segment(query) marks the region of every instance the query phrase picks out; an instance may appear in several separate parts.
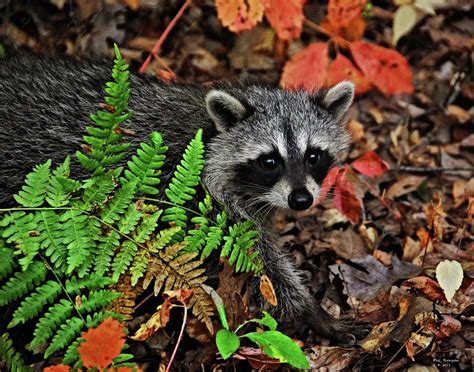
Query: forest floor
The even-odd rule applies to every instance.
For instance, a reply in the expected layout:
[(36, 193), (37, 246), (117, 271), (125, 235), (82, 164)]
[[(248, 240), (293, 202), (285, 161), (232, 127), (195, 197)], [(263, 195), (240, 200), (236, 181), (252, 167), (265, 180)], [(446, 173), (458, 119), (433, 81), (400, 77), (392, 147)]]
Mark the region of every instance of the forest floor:
[[(330, 314), (337, 317), (356, 317), (370, 323), (375, 328), (368, 337), (352, 348), (340, 346), (307, 330), (297, 335), (313, 368), (324, 370), (444, 371), (473, 370), (474, 358), (474, 106), (474, 84), (472, 77), (474, 34), (473, 4), (468, 1), (441, 1), (444, 5), (436, 9), (436, 14), (418, 13), (415, 26), (398, 41), (396, 50), (406, 58), (413, 75), (413, 94), (383, 94), (375, 88), (357, 97), (347, 116), (353, 143), (346, 160), (348, 164), (374, 150), (390, 167), (378, 177), (369, 177), (350, 170), (353, 192), (359, 201), (360, 217), (355, 222), (349, 206), (338, 206), (348, 213), (341, 214), (332, 200), (305, 212), (278, 217), (277, 226), (283, 244), (290, 250), (314, 294)], [(138, 70), (163, 31), (182, 6), (180, 1), (151, 0), (67, 1), (56, 0), (33, 2), (21, 1), (0, 1), (0, 41), (7, 47), (28, 48), (37, 53), (92, 58), (113, 56), (112, 42), (116, 42), (133, 70)], [(221, 25), (213, 0), (196, 0), (186, 9), (162, 44), (158, 59), (153, 59), (146, 72), (160, 78), (201, 83), (218, 80), (255, 79), (278, 85), (286, 61), (313, 42), (326, 42), (329, 38), (319, 25), (327, 13), (327, 2), (309, 0), (304, 7), (305, 22), (300, 37), (290, 41), (279, 40), (266, 22), (248, 31), (233, 33)], [(239, 357), (225, 361), (219, 357), (213, 339), (194, 319), (190, 322), (173, 366), (178, 370), (243, 370), (252, 367), (267, 370), (290, 368), (274, 361), (256, 362), (262, 355), (243, 350)], [(181, 321), (177, 321), (131, 349), (141, 366), (150, 370), (165, 366), (175, 344)], [(365, 40), (386, 47), (391, 47), (393, 18), (397, 8), (392, 2), (374, 1), (365, 22)], [(446, 259), (454, 272), (457, 262), (461, 265), (462, 283), (448, 303), (442, 287), (457, 285), (436, 276), (437, 265)], [(247, 306), (244, 281), (224, 271), (220, 275), (228, 284), (217, 291), (237, 296)], [(144, 311), (129, 323), (135, 329), (151, 315)], [(232, 305), (226, 304), (231, 315), (237, 318), (248, 316), (231, 312), (248, 311), (245, 306), (232, 310)], [(332, 58), (340, 46), (333, 42), (329, 52)], [(397, 75), (385, 77), (396, 82)]]

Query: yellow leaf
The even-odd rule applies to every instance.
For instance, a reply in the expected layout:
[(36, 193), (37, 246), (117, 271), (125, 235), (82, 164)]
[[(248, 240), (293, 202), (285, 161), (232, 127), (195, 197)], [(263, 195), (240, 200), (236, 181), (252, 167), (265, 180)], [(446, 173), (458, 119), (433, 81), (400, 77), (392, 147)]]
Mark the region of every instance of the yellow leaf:
[(441, 6), (446, 4), (446, 0), (416, 0), (414, 6), (415, 4), (415, 7), (429, 14), (434, 15), (435, 15), (435, 11), (434, 8)]
[(401, 5), (395, 13), (393, 23), (393, 35), (392, 44), (396, 45), (399, 39), (411, 31), (415, 25), (417, 21), (417, 13), (416, 9), (413, 5), (409, 4), (410, 5)]
[(460, 287), (462, 283), (463, 277), (463, 270), (461, 265), (459, 262), (455, 261), (444, 260), (437, 265), (436, 270), (436, 277), (440, 285), (444, 292), (446, 299), (450, 304), (455, 293)]

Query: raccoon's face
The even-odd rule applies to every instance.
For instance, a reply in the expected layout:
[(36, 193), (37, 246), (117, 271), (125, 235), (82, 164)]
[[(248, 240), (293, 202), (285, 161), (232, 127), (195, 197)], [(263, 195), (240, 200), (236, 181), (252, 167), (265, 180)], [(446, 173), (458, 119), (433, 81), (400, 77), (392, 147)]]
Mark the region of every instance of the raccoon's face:
[(349, 136), (342, 122), (343, 117), (352, 102), (354, 94), (354, 85), (350, 82), (342, 82), (325, 92), (313, 96), (300, 91), (291, 92), (255, 86), (231, 90), (211, 90), (206, 97), (207, 110), (219, 133), (208, 145), (207, 160), (204, 180), (211, 194), (247, 218), (253, 218), (260, 212), (264, 213), (276, 208), (299, 210), (309, 209), (318, 199), (322, 182), (331, 166), (340, 160), (341, 155), (346, 151), (349, 143)]

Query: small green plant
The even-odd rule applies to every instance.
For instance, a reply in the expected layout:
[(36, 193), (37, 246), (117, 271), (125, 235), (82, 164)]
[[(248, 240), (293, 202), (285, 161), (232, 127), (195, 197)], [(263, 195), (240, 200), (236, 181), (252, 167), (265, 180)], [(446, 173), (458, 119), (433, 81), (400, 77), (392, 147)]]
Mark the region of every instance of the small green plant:
[[(223, 328), (218, 331), (216, 335), (216, 345), (222, 357), (227, 359), (240, 348), (241, 339), (246, 338), (256, 343), (262, 351), (270, 357), (278, 360), (282, 363), (287, 363), (296, 368), (305, 369), (309, 369), (309, 364), (304, 354), (299, 345), (290, 338), (276, 329), (278, 324), (276, 320), (268, 313), (264, 311), (262, 319), (251, 319), (246, 321), (237, 327), (234, 331), (230, 331), (225, 310), (222, 300), (215, 291), (208, 289), (210, 291), (218, 312), (221, 323)], [(256, 323), (269, 329), (261, 332), (251, 332), (238, 335), (240, 330), (249, 323)]]
[[(36, 166), (26, 178), (25, 184), (14, 198), (19, 207), (0, 210), (0, 307), (9, 306), (13, 313), (7, 327), (12, 328), (33, 321), (33, 338), (29, 340), (28, 349), (34, 353), (42, 352), (45, 359), (58, 353), (64, 353), (63, 363), (80, 365), (77, 349), (82, 331), (96, 326), (109, 316), (122, 321), (128, 309), (113, 307), (116, 299), (121, 296), (117, 286), (124, 277), (130, 278), (132, 286), (139, 285), (145, 289), (153, 282), (155, 295), (163, 290), (192, 289), (190, 306), (194, 315), (213, 331), (211, 317), (215, 314), (212, 300), (202, 287), (207, 279), (202, 263), (216, 249), (233, 264), (237, 272), (248, 271), (260, 272), (262, 268), (256, 253), (250, 252), (257, 236), (250, 221), (230, 224), (224, 210), (214, 220), (209, 217), (214, 207), (211, 196), (203, 190), (204, 198), (201, 202), (197, 197), (204, 165), (204, 146), (200, 129), (191, 140), (169, 184), (159, 190), (161, 168), (165, 162), (167, 149), (159, 132), (152, 132), (148, 143), (141, 143), (132, 158), (123, 167), (130, 145), (124, 142), (120, 125), (132, 116), (127, 106), (130, 93), (128, 68), (115, 46), (116, 58), (112, 73), (113, 81), (107, 83), (105, 101), (101, 110), (91, 116), (94, 125), (86, 128), (87, 151), (75, 153), (80, 163), (91, 175), (87, 180), (76, 180), (70, 176), (70, 157), (53, 170), (51, 160)], [(1, 336), (0, 359), (12, 364), (12, 369), (21, 368), (19, 354), (13, 350), (6, 334)], [(120, 358), (121, 364), (132, 357), (124, 353)]]

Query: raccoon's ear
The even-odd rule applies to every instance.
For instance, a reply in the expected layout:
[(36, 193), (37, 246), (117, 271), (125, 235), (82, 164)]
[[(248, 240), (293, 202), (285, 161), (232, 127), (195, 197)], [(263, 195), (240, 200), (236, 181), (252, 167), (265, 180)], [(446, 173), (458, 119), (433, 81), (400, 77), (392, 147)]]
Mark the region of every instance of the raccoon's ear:
[(210, 90), (205, 97), (206, 106), (208, 113), (215, 124), (218, 131), (221, 132), (227, 131), (232, 125), (246, 117), (248, 114), (248, 109), (241, 101), (229, 93), (219, 90)]
[(335, 116), (336, 120), (340, 120), (347, 111), (352, 103), (354, 97), (355, 87), (354, 83), (350, 81), (343, 81), (328, 90), (323, 99), (323, 104), (329, 112)]

